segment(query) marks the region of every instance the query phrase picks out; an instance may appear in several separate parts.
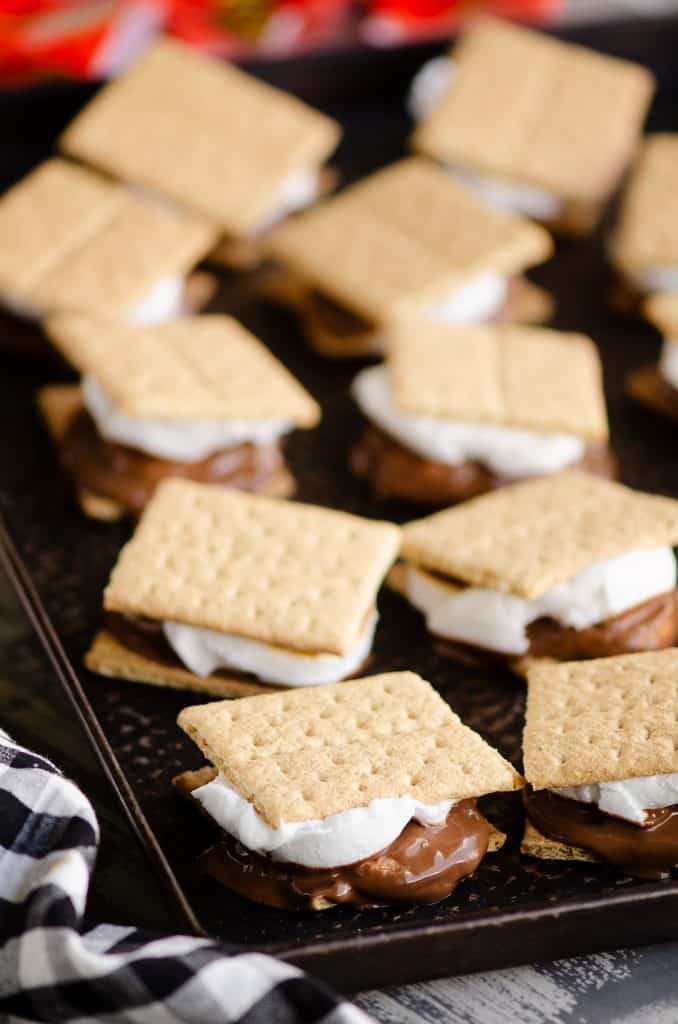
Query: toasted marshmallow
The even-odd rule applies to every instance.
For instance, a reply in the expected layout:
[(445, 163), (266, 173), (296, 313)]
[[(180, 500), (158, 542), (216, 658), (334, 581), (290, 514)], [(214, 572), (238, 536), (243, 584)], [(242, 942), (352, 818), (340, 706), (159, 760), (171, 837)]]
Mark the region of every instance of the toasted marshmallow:
[(363, 371), (353, 380), (352, 393), (363, 414), (401, 444), (424, 458), (447, 465), (458, 465), (469, 460), (479, 461), (492, 471), (508, 479), (556, 472), (580, 461), (584, 455), (585, 443), (582, 438), (567, 434), (543, 433), (482, 422), (466, 423), (429, 415), (406, 413), (397, 408), (394, 402), (386, 366), (376, 366)]
[(306, 653), (284, 649), (245, 637), (192, 626), (178, 622), (163, 622), (163, 630), (169, 644), (185, 666), (195, 674), (204, 677), (221, 668), (252, 674), (269, 684), (297, 687), (336, 682), (353, 674), (365, 661), (371, 649), (378, 616), (374, 611), (351, 650), (345, 655)]
[(84, 402), (102, 437), (110, 441), (122, 444), (161, 458), (188, 463), (195, 462), (221, 450), (248, 442), (258, 445), (270, 445), (295, 425), (285, 418), (267, 420), (247, 419), (196, 420), (192, 419), (154, 419), (131, 416), (119, 409), (93, 376), (85, 375), (82, 380), (82, 393)]
[(508, 280), (499, 274), (488, 272), (478, 276), (461, 288), (457, 288), (437, 301), (424, 306), (422, 313), (428, 319), (438, 322), (458, 324), (483, 323), (497, 315), (506, 302), (508, 291)]
[(663, 344), (659, 365), (659, 370), (662, 377), (673, 387), (678, 389), (678, 342), (668, 339)]
[(528, 625), (542, 617), (554, 619), (563, 626), (581, 630), (619, 614), (653, 597), (673, 590), (676, 585), (676, 561), (671, 547), (632, 551), (613, 559), (591, 565), (569, 581), (532, 600), (485, 588), (454, 586), (414, 566), (407, 565), (406, 590), (409, 601), (425, 615), (428, 629), (433, 634), (504, 654), (521, 655), (529, 650)]
[(421, 803), (412, 797), (374, 799), (367, 806), (354, 808), (320, 819), (278, 824), (276, 828), (269, 826), (259, 815), (253, 805), (232, 788), (220, 773), (214, 780), (194, 790), (192, 795), (221, 828), (251, 850), (260, 854), (269, 854), (274, 860), (319, 868), (339, 867), (369, 857), (391, 844), (412, 818), (425, 826), (444, 822), (456, 801), (452, 799), (430, 805)]
[(605, 813), (641, 825), (645, 822), (649, 810), (667, 807), (678, 803), (678, 773), (671, 773), (569, 787), (554, 788), (550, 791), (563, 797), (585, 803), (594, 804)]

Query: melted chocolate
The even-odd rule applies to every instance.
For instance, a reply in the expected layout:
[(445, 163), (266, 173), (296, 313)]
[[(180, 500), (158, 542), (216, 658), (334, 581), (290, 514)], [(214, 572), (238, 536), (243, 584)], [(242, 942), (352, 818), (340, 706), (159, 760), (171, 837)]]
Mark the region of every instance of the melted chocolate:
[(587, 850), (604, 860), (623, 868), (628, 874), (642, 878), (659, 879), (667, 877), (678, 864), (678, 805), (648, 811), (645, 824), (638, 825), (602, 812), (597, 807), (556, 795), (547, 790), (525, 791), (524, 799), (527, 815), (532, 823), (543, 835), (560, 842)]
[(161, 481), (168, 477), (182, 477), (201, 482), (218, 483), (249, 491), (258, 491), (285, 465), (279, 445), (264, 446), (247, 443), (224, 449), (196, 462), (180, 462), (159, 458), (130, 447), (105, 440), (98, 431), (89, 413), (83, 409), (73, 419), (62, 441), (61, 452), (62, 462), (75, 479), (79, 489), (113, 500), (135, 515), (140, 513)]
[(582, 630), (564, 626), (552, 619), (542, 618), (530, 624), (526, 630), (530, 644), (527, 654), (518, 657), (488, 650), (437, 636), (437, 644), (443, 652), (475, 666), (484, 667), (500, 664), (519, 664), (522, 658), (552, 658), (559, 661), (582, 660), (671, 647), (678, 643), (678, 591), (674, 591), (654, 597), (609, 619)]
[[(469, 460), (456, 465), (447, 465), (427, 459), (408, 449), (370, 423), (366, 429), (362, 438), (351, 454), (351, 467), (356, 476), (367, 479), (380, 497), (402, 499), (429, 505), (452, 505), (514, 482), (495, 473), (479, 462)], [(588, 444), (583, 457), (576, 467), (609, 479), (616, 477), (616, 460), (606, 444)]]
[(453, 807), (444, 823), (427, 827), (412, 820), (392, 843), (379, 853), (350, 865), (336, 868), (314, 869), (280, 862), (253, 852), (227, 834), (201, 858), (202, 866), (207, 873), (240, 894), (255, 901), (286, 909), (321, 908), (329, 904), (349, 903), (360, 906), (376, 906), (389, 903), (436, 903), (450, 895), (460, 880), (474, 872), (487, 851), (491, 827), (479, 811), (474, 800), (463, 800)]

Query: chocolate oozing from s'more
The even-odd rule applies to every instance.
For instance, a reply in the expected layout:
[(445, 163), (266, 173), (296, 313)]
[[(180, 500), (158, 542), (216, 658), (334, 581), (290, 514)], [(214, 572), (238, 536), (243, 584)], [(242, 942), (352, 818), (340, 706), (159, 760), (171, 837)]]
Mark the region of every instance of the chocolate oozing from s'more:
[[(218, 880), (249, 899), (288, 909), (324, 909), (337, 904), (373, 906), (395, 903), (434, 903), (448, 897), (461, 880), (474, 872), (487, 852), (499, 848), (504, 840), (477, 808), (477, 798), (492, 791), (519, 789), (523, 782), (512, 766), (461, 722), (429, 684), (411, 672), (398, 672), (319, 687), (308, 692), (245, 698), (235, 708), (225, 702), (183, 710), (177, 722), (205, 752), (208, 744), (217, 767), (186, 772), (172, 781), (182, 795), (190, 797), (221, 832), (219, 841), (200, 857), (201, 868)], [(238, 786), (231, 780), (230, 765), (237, 762)], [(307, 787), (309, 771), (315, 775), (313, 793)]]
[[(494, 472), (478, 461), (467, 460), (455, 465), (447, 465), (421, 456), (402, 445), (374, 425), (369, 425), (352, 451), (350, 459), (351, 469), (356, 476), (368, 482), (379, 497), (400, 499), (426, 505), (448, 506), (507, 485), (516, 480)], [(616, 457), (606, 443), (587, 443), (582, 459), (574, 465), (579, 469), (609, 479), (616, 479), (618, 467)], [(678, 409), (678, 393), (675, 401)]]
[(200, 859), (201, 868), (218, 881), (251, 900), (289, 910), (344, 904), (371, 907), (395, 903), (436, 903), (448, 897), (462, 879), (474, 873), (487, 851), (491, 827), (478, 809), (473, 799), (456, 803), (442, 824), (423, 825), (411, 819), (397, 838), (379, 853), (354, 863), (333, 868), (311, 868), (274, 861), (271, 857), (255, 853), (226, 833), (219, 842), (205, 852)]
[(561, 843), (588, 851), (601, 859), (617, 866), (634, 876), (649, 879), (667, 878), (678, 864), (678, 805), (646, 811), (646, 821), (640, 825), (601, 811), (598, 807), (558, 795), (547, 790), (526, 789), (524, 796), (526, 815), (542, 835)]
[(64, 466), (74, 479), (78, 490), (113, 500), (129, 513), (137, 516), (149, 501), (159, 483), (169, 477), (181, 477), (204, 483), (218, 484), (256, 493), (267, 490), (270, 483), (286, 471), (281, 443), (265, 444), (245, 443), (226, 448), (193, 462), (164, 459), (125, 445), (107, 440), (100, 434), (90, 414), (84, 409), (74, 416), (61, 443), (60, 454)]

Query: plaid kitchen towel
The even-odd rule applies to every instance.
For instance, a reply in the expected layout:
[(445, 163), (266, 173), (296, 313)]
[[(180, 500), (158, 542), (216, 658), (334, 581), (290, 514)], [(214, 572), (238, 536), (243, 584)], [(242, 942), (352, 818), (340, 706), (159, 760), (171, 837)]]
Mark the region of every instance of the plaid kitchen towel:
[(159, 1024), (238, 1022), (245, 1024), (370, 1024), (367, 1016), (291, 966), (259, 953), (230, 956), (214, 941), (184, 936), (159, 936), (110, 925), (83, 926), (83, 913), (99, 837), (98, 824), (92, 807), (81, 791), (50, 762), (15, 744), (0, 730), (0, 1020), (79, 1022), (133, 1022)]

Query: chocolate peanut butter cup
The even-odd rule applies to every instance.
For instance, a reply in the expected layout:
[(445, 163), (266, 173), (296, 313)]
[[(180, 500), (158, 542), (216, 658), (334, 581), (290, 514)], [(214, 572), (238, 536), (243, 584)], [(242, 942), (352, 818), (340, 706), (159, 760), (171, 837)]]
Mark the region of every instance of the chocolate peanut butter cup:
[(188, 317), (171, 324), (134, 329), (110, 320), (63, 315), (47, 321), (48, 334), (62, 353), (82, 374), (81, 386), (48, 386), (38, 395), (40, 408), (67, 470), (72, 476), (83, 511), (96, 518), (114, 519), (126, 514), (139, 515), (163, 478), (178, 477), (275, 496), (289, 496), (295, 487), (282, 453), (282, 441), (293, 428), (313, 428), (321, 417), (317, 403), (257, 339), (233, 319), (219, 315)]
[(572, 468), (550, 476), (518, 483), (403, 526), (402, 560), (392, 582), (425, 617), (429, 632), (448, 654), (473, 660), (501, 662), (523, 675), (534, 662), (588, 659), (673, 647), (678, 640), (678, 604), (676, 592), (676, 563), (672, 548), (678, 540), (678, 501), (641, 493)]
[(524, 854), (552, 860), (598, 860), (608, 862), (632, 875), (652, 879), (667, 877), (678, 865), (678, 768), (676, 710), (678, 703), (678, 654), (676, 649), (532, 668), (528, 674), (528, 694), (524, 746), (525, 776), (530, 784), (524, 796), (527, 822), (521, 850)]
[(446, 173), (422, 158), (410, 157), (381, 170), (272, 231), (266, 249), (284, 270), (277, 296), (299, 311), (310, 344), (324, 355), (353, 357), (383, 351), (389, 341), (391, 328), (400, 316), (414, 314), (436, 322), (481, 322), (510, 318), (518, 320), (551, 315), (543, 293), (523, 281), (522, 272), (548, 258), (553, 248), (548, 232), (523, 218), (491, 210)]
[(291, 910), (324, 910), (341, 903), (369, 906), (397, 903), (434, 903), (447, 897), (461, 880), (474, 872), (487, 852), (500, 848), (504, 840), (477, 808), (477, 799), (487, 793), (520, 789), (523, 780), (507, 761), (462, 723), (430, 685), (412, 672), (398, 672), (316, 687), (307, 694), (268, 695), (184, 709), (177, 720), (211, 763), (211, 767), (183, 773), (173, 781), (181, 793), (193, 800), (219, 830), (216, 843), (202, 855), (200, 866), (213, 878), (252, 900)]

